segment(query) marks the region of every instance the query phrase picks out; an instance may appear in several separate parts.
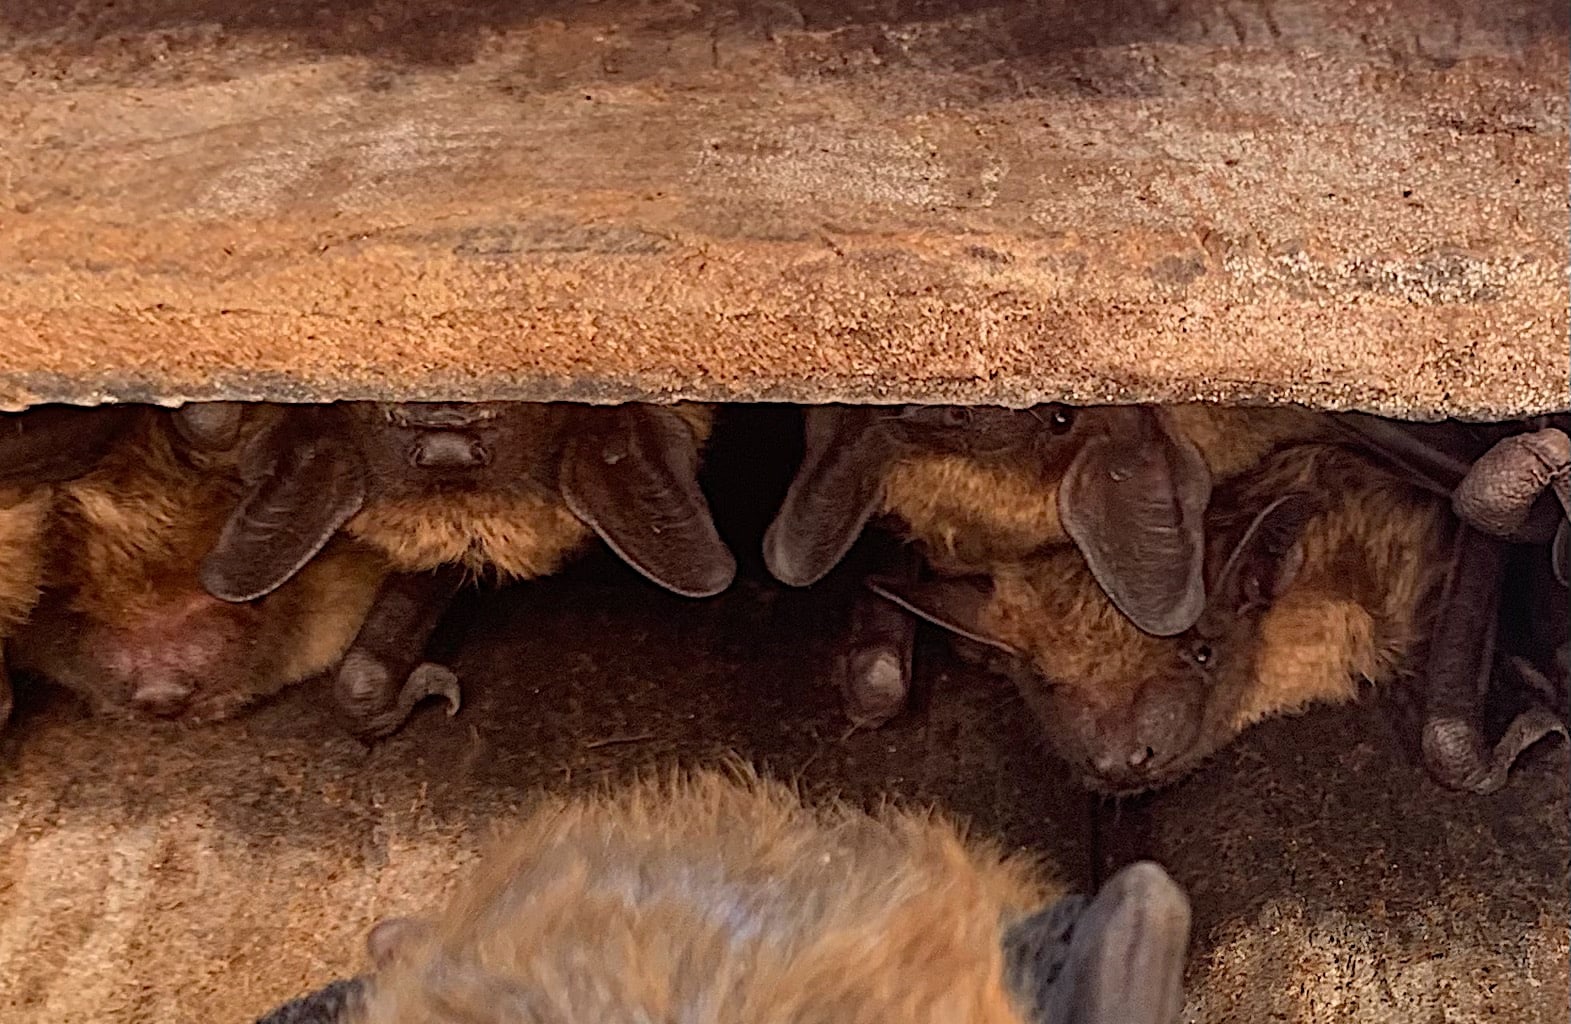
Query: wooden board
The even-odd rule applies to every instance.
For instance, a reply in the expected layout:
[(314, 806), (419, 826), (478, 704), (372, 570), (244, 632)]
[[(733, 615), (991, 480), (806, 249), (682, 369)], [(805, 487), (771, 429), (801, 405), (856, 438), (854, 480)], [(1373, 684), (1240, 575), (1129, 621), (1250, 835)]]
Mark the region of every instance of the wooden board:
[(1408, 415), (1506, 416), (1567, 406), (1567, 25), (1560, 0), (1112, 0), (1100, 3), (910, 0), (852, 3), (572, 2), (113, 0), (0, 0), (0, 407), (45, 400), (340, 397), (923, 401), (1291, 400)]

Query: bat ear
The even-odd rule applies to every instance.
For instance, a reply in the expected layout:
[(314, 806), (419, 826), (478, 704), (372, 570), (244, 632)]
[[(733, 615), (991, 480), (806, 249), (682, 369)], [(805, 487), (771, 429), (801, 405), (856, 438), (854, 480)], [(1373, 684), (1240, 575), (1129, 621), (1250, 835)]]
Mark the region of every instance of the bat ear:
[(1204, 516), (1211, 494), (1210, 473), (1196, 446), (1182, 435), (1163, 410), (1150, 407), (1108, 408), (1112, 429), (1089, 439), (1074, 458), (1058, 492), (1061, 520), (1097, 581), (1120, 611), (1142, 630), (1156, 636), (1177, 635), (1194, 624), (1204, 608)]
[(379, 970), (386, 968), (431, 934), (432, 928), (430, 922), (414, 917), (393, 917), (381, 920), (371, 928), (366, 937), (367, 951), (375, 968)]
[(1324, 508), (1322, 500), (1312, 493), (1300, 491), (1278, 496), (1253, 516), (1237, 541), (1233, 543), (1212, 587), (1208, 609), (1229, 617), (1254, 608), (1268, 607), (1291, 586), (1304, 562), (1302, 532), (1309, 520)]
[(210, 451), (227, 451), (237, 442), (245, 411), (244, 403), (222, 401), (186, 403), (173, 411), (172, 418), (177, 431), (186, 442), (197, 448)]
[(865, 581), (869, 589), (918, 617), (964, 638), (1019, 657), (1021, 651), (993, 635), (987, 625), (986, 610), (992, 599), (992, 584), (990, 578), (983, 576), (966, 576), (913, 581), (875, 577)]
[(356, 452), (348, 447), (329, 410), (305, 408), (284, 413), (247, 444), (240, 457), (241, 475), (253, 485), (225, 524), (216, 543), (201, 565), (200, 578), (205, 590), (221, 600), (239, 603), (261, 598), (287, 582), (323, 548), (342, 525), (360, 511), (366, 496), (365, 470)]
[(1188, 898), (1166, 872), (1152, 862), (1137, 862), (1116, 873), (1092, 900), (1071, 896), (1011, 926), (1003, 937), (1006, 979), (1031, 1024), (1174, 1024), (1183, 1008), (1182, 979), (1189, 941), (1191, 914)]
[(871, 406), (813, 406), (805, 410), (805, 457), (763, 541), (764, 560), (772, 575), (791, 586), (809, 586), (834, 568), (852, 547), (879, 502), (884, 472), (897, 450), (891, 435), (878, 425), (886, 412)]
[(597, 533), (630, 566), (657, 584), (686, 597), (708, 597), (724, 591), (735, 578), (736, 560), (715, 529), (710, 509), (697, 481), (699, 458), (697, 439), (684, 420), (669, 408), (628, 404), (612, 410), (600, 410), (589, 428), (569, 441), (562, 468), (559, 488), (570, 510)]
[(64, 405), (42, 405), (16, 413), (0, 413), (0, 483), (15, 481), (38, 484), (61, 482), (81, 476), (92, 470), (114, 441), (132, 429), (137, 419), (146, 413), (145, 407), (130, 405), (83, 407)]

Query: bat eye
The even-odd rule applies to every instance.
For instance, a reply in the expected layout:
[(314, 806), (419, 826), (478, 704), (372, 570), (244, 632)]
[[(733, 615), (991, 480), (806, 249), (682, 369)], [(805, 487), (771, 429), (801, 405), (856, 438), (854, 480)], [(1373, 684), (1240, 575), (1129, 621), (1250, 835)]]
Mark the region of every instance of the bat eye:
[(1075, 416), (1074, 410), (1064, 407), (1057, 407), (1050, 415), (1048, 419), (1049, 429), (1056, 434), (1065, 434), (1073, 427)]
[(973, 413), (969, 408), (958, 406), (949, 406), (942, 411), (941, 416), (944, 425), (952, 427), (960, 427), (968, 425), (973, 420)]
[(1213, 664), (1214, 653), (1210, 645), (1203, 643), (1192, 646), (1190, 653), (1193, 661), (1203, 668), (1208, 668)]

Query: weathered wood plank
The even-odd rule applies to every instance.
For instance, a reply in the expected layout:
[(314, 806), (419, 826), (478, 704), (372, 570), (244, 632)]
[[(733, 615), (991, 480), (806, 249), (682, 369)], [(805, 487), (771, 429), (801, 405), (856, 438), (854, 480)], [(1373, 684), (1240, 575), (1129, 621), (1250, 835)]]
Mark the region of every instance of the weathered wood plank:
[(1567, 406), (1567, 29), (1563, 3), (1314, 0), (801, 4), (421, 2), (406, 0), (236, 5), (218, 0), (0, 2), (0, 404), (114, 398), (500, 397), (990, 401), (1176, 399), (1293, 400), (1414, 415), (1508, 415)]

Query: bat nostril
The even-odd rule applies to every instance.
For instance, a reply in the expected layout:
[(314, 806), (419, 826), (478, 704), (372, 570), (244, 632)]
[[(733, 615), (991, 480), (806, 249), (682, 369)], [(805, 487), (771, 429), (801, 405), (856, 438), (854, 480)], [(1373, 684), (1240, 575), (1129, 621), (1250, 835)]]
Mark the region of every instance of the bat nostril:
[(486, 466), (490, 460), (489, 450), (479, 439), (467, 433), (455, 431), (430, 431), (423, 435), (410, 447), (409, 460), (414, 467), (428, 469), (465, 469)]
[(1131, 768), (1140, 769), (1155, 759), (1155, 750), (1148, 745), (1131, 752), (1128, 757), (1128, 764)]
[(138, 687), (131, 698), (131, 703), (138, 709), (146, 713), (163, 717), (172, 717), (182, 713), (194, 691), (186, 684), (170, 680), (159, 680), (145, 683)]

